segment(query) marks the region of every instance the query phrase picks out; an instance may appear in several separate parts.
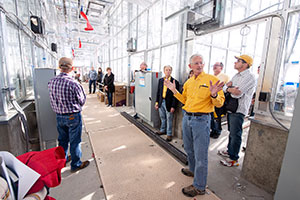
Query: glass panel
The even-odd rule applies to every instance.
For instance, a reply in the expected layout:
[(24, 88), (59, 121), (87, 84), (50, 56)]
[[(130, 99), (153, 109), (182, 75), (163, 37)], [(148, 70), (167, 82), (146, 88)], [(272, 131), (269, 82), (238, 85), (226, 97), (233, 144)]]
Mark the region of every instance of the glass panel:
[(110, 45), (109, 52), (110, 50), (109, 55), (110, 53), (109, 57), (110, 55), (109, 59), (112, 60), (113, 58), (113, 39), (110, 40), (110, 44), (109, 47)]
[(147, 12), (145, 12), (139, 17), (138, 18), (138, 35), (137, 46), (137, 50), (140, 51), (146, 49), (146, 43), (147, 27)]
[(283, 60), (283, 64), (280, 71), (276, 94), (275, 98), (275, 102), (274, 109), (279, 112), (287, 116), (293, 116), (295, 98), (296, 98), (299, 86), (300, 64), (299, 54), (300, 48), (300, 41), (298, 36), (300, 31), (298, 27), (300, 26), (300, 12), (290, 15), (287, 30), (286, 44)]
[[(204, 70), (207, 74), (208, 73), (208, 69), (210, 64), (210, 51), (211, 47), (206, 45), (202, 45), (200, 41), (202, 40), (199, 38), (201, 40), (195, 39), (197, 40), (194, 40), (193, 50), (193, 54), (195, 53), (199, 54), (203, 56), (203, 58), (205, 65)], [(189, 59), (192, 54), (190, 55), (189, 55), (187, 59)], [(187, 60), (187, 65), (189, 64), (189, 60)]]
[(15, 94), (16, 99), (20, 99), (21, 97), (25, 96), (23, 90), (24, 85), (23, 84), (23, 79), (22, 66), (20, 53), (20, 49), (18, 37), (18, 31), (16, 26), (7, 21), (7, 37), (8, 35), (7, 41), (8, 47), (7, 49), (8, 53), (8, 57), (11, 59), (7, 59), (7, 66), (10, 76), (10, 86), (16, 88), (13, 92), (14, 96)]
[(26, 95), (31, 94), (33, 91), (33, 83), (32, 70), (33, 66), (32, 59), (32, 54), (30, 38), (26, 35), (23, 32), (22, 34), (21, 41), (23, 57), (24, 65), (25, 72), (24, 70), (25, 79), (26, 91)]
[(29, 10), (27, 0), (18, 0), (18, 15), (20, 19), (21, 19), (24, 24), (28, 24), (29, 18)]
[(129, 14), (130, 14), (130, 20), (134, 19), (137, 15), (137, 4), (133, 4), (129, 3), (132, 5), (130, 6), (132, 10)]
[[(175, 76), (176, 73), (175, 73), (178, 68), (177, 65), (177, 44), (175, 45), (173, 45), (162, 48), (161, 66), (160, 71), (163, 72), (163, 68), (165, 65), (169, 65), (173, 68), (172, 73), (171, 75), (176, 79), (180, 78)], [(162, 75), (164, 75), (163, 73)]]
[(291, 6), (293, 6), (300, 5), (300, 0), (291, 0)]
[(117, 59), (117, 48), (118, 50), (117, 42), (117, 38), (113, 39), (113, 54), (112, 58), (113, 60)]
[[(266, 23), (261, 23), (263, 24), (259, 24), (258, 27), (256, 42), (255, 51), (254, 53), (257, 55), (261, 56), (262, 54), (262, 53), (264, 46), (265, 33), (266, 29)], [(249, 42), (251, 42), (250, 40)]]
[[(285, 0), (250, 0), (246, 1), (242, 0), (227, 0), (226, 2), (225, 9), (224, 24), (227, 25), (235, 22), (240, 21), (250, 16), (256, 16), (265, 14), (270, 13), (283, 8), (283, 1)], [(265, 11), (261, 12), (259, 12), (263, 10)]]
[(122, 47), (123, 54), (121, 55), (126, 56), (127, 54), (127, 48), (128, 34), (128, 27), (124, 28), (126, 29), (123, 29), (122, 39), (121, 43), (122, 41), (122, 46), (123, 48)]
[(233, 23), (245, 18), (246, 9), (244, 5), (240, 3), (238, 3), (234, 1), (233, 2), (232, 13), (233, 13), (231, 17), (231, 23)]
[(227, 47), (228, 37), (228, 33), (229, 32), (226, 31), (222, 32), (216, 33), (212, 35), (213, 37), (212, 44), (217, 46), (220, 47), (226, 48)]
[(163, 20), (163, 29), (162, 40), (162, 44), (165, 44), (170, 42), (177, 41), (178, 39), (179, 20), (179, 19), (180, 18), (176, 17), (167, 21)]
[(149, 10), (149, 22), (148, 41), (148, 48), (151, 48), (160, 45), (161, 26), (161, 4), (162, 3), (158, 2)]
[(162, 44), (164, 44), (178, 40), (179, 19), (179, 16), (175, 17), (172, 18), (167, 21), (164, 19), (168, 16), (173, 13), (177, 11), (181, 8), (179, 3), (178, 2), (178, 1), (165, 0), (164, 2), (163, 11), (163, 27), (162, 40)]
[(240, 53), (238, 52), (229, 51), (228, 53), (226, 65), (223, 67), (225, 67), (224, 72), (225, 73), (231, 78), (238, 72), (234, 69), (234, 62), (236, 61), (235, 56), (240, 55)]
[(117, 14), (116, 12), (117, 16), (116, 15), (117, 24), (117, 32), (119, 32), (123, 26), (125, 24), (122, 24), (122, 9), (121, 5), (120, 5), (117, 10)]
[(118, 57), (120, 57), (124, 56), (124, 53), (126, 53), (122, 50), (124, 50), (123, 47), (123, 40), (122, 42), (123, 36), (122, 38), (123, 31), (121, 31), (118, 35)]
[(140, 68), (140, 64), (145, 60), (144, 57), (144, 53), (137, 53), (139, 54), (135, 54), (130, 57), (131, 67), (131, 71), (139, 70)]
[(130, 25), (130, 37), (131, 37), (136, 39), (137, 37), (137, 29), (136, 24), (137, 26), (137, 20), (134, 20)]
[(214, 74), (213, 71), (213, 66), (216, 62), (220, 62), (225, 63), (226, 57), (226, 50), (224, 50), (216, 48), (212, 48), (211, 58), (209, 63), (209, 67), (205, 67), (208, 68), (208, 73), (213, 74)]
[(15, 14), (16, 14), (16, 8), (15, 1), (13, 0), (2, 0), (3, 2), (4, 9), (9, 12), (11, 12)]
[(128, 72), (129, 68), (128, 63), (128, 58), (126, 57), (122, 59), (123, 64), (122, 62), (123, 74), (123, 81), (124, 83), (128, 83)]
[(155, 49), (157, 50), (149, 51), (148, 54), (148, 61), (147, 65), (148, 63), (148, 69), (149, 67), (151, 71), (158, 72), (160, 71), (160, 67), (159, 62), (160, 64), (160, 49)]
[(123, 14), (120, 16), (122, 16), (121, 19), (122, 23), (120, 24), (123, 26), (128, 24), (128, 3), (125, 1), (123, 1)]
[(29, 9), (32, 14), (33, 15), (40, 16), (40, 5), (38, 0), (28, 0), (29, 2)]
[(229, 47), (232, 50), (240, 51), (242, 46), (242, 37), (240, 33), (240, 29), (235, 29), (237, 30), (230, 31)]

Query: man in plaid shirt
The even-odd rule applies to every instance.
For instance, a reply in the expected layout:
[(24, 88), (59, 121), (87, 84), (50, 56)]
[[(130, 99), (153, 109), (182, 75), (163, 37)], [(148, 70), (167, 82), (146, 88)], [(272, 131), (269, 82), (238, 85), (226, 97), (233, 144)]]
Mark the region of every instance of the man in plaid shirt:
[(71, 173), (84, 168), (89, 165), (89, 161), (82, 162), (80, 159), (82, 154), (80, 144), (81, 140), (82, 126), (82, 118), (81, 113), (82, 107), (86, 100), (86, 96), (82, 87), (76, 80), (72, 78), (69, 74), (72, 70), (73, 61), (69, 58), (63, 57), (59, 60), (59, 66), (61, 73), (57, 76), (49, 81), (48, 85), (48, 89), (50, 93), (50, 100), (51, 106), (53, 110), (56, 114), (57, 125), (59, 146), (62, 146), (64, 149), (67, 161), (69, 161), (70, 159), (68, 155), (68, 146), (70, 142), (71, 165)]

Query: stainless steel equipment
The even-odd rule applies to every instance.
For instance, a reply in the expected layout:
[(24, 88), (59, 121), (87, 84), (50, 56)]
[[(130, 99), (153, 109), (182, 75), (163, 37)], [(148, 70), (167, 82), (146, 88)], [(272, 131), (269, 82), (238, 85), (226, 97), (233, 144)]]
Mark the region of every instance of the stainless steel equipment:
[(39, 136), (41, 150), (49, 149), (56, 146), (57, 142), (58, 134), (56, 126), (56, 114), (52, 109), (50, 103), (50, 98), (48, 88), (48, 83), (51, 78), (55, 77), (56, 71), (55, 69), (47, 68), (35, 68), (34, 73), (34, 88), (36, 107), (37, 120), (38, 124)]
[(158, 85), (158, 81), (161, 77), (161, 72), (142, 72), (140, 71), (135, 73), (135, 104), (136, 112), (140, 118), (141, 118), (146, 122), (152, 126), (158, 129), (160, 121), (158, 113), (155, 109), (156, 94)]

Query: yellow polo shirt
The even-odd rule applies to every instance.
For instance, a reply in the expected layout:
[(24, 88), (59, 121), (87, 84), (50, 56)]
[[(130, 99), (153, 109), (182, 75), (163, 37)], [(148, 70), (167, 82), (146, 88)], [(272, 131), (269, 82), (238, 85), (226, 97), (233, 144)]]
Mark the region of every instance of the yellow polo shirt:
[(219, 91), (217, 97), (215, 98), (211, 97), (211, 94), (209, 89), (210, 85), (210, 79), (214, 85), (218, 80), (218, 78), (212, 75), (203, 72), (197, 76), (197, 78), (194, 76), (187, 80), (183, 87), (183, 93), (181, 94), (178, 92), (174, 95), (178, 100), (184, 104), (183, 109), (188, 112), (194, 113), (198, 112), (205, 113), (209, 113), (214, 112), (214, 107), (221, 107), (224, 103), (225, 99), (224, 94), (222, 90)]
[[(168, 88), (163, 84), (163, 92), (162, 97), (165, 98), (166, 97), (166, 93)], [(167, 79), (170, 81), (171, 80), (171, 76)], [(166, 78), (163, 79), (166, 80)]]
[[(166, 93), (168, 88), (163, 84), (163, 92), (162, 97), (165, 98), (166, 97)], [(170, 81), (171, 80), (171, 76), (167, 79)], [(158, 105), (158, 102), (156, 102), (155, 105)], [(165, 77), (164, 80), (166, 79)]]

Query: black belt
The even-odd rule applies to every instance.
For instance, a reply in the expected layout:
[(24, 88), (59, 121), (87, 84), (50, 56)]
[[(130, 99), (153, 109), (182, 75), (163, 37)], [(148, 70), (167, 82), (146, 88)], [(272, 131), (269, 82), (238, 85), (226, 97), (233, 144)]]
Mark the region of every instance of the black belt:
[(203, 113), (199, 112), (195, 113), (186, 112), (187, 115), (192, 116), (199, 116), (208, 115), (211, 113)]
[(81, 113), (79, 112), (75, 112), (73, 113), (69, 113), (57, 114), (60, 115), (71, 115)]

